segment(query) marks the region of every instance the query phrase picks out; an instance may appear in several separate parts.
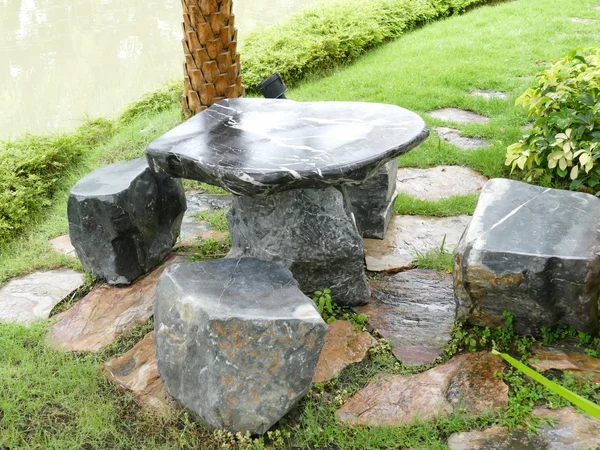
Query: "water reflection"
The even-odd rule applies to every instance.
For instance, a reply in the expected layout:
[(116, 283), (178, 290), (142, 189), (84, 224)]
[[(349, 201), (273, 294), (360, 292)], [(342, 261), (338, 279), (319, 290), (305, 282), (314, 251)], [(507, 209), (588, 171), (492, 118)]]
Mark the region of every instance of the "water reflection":
[[(148, 91), (158, 87), (181, 72), (181, 7), (178, 1), (170, 0), (0, 0), (0, 139), (18, 135), (26, 131), (39, 132), (54, 128), (67, 129), (76, 126), (86, 113), (111, 117), (120, 111), (124, 105)], [(316, 0), (233, 0), (241, 37), (254, 27), (268, 25)]]

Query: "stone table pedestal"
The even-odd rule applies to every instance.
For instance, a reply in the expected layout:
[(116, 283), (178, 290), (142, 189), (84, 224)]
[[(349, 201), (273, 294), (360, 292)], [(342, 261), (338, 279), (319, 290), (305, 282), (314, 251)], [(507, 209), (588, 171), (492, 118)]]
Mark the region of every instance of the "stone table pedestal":
[(364, 304), (369, 297), (369, 290), (364, 271), (364, 252), (363, 241), (352, 218), (342, 191), (332, 187), (322, 189), (301, 189), (265, 196), (234, 196), (233, 203), (228, 215), (228, 223), (231, 234), (232, 249), (228, 257), (253, 257), (262, 260), (279, 262), (291, 270), (301, 289), (305, 294), (312, 296), (316, 290), (331, 289), (332, 297), (336, 302), (349, 306)]

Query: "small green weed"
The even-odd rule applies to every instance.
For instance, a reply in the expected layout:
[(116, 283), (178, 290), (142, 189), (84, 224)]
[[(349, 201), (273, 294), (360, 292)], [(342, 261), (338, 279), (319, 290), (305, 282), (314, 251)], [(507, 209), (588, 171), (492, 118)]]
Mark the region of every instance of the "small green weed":
[(313, 300), (316, 304), (321, 315), (326, 323), (330, 324), (337, 320), (347, 320), (353, 323), (358, 329), (362, 330), (366, 328), (367, 322), (367, 314), (357, 314), (350, 310), (341, 307), (332, 300), (330, 289), (325, 289), (321, 291), (315, 291), (315, 296)]
[(448, 251), (445, 245), (446, 243), (446, 236), (445, 234), (442, 243), (440, 247), (424, 252), (416, 251), (417, 260), (416, 267), (424, 269), (436, 270), (440, 272), (445, 272), (452, 273), (453, 267), (453, 252)]

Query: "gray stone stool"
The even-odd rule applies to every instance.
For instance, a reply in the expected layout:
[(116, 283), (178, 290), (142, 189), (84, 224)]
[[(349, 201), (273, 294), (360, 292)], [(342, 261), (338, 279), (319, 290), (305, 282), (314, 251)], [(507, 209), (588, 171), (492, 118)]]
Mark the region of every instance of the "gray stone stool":
[(77, 255), (84, 267), (94, 275), (104, 279), (110, 284), (128, 284), (158, 265), (170, 252), (177, 239), (186, 205), (185, 195), (181, 183), (162, 172), (151, 171), (144, 157), (133, 161), (111, 164), (89, 173), (72, 188), (68, 202), (69, 234)]
[(155, 339), (158, 370), (167, 392), (211, 427), (237, 432), (263, 433), (284, 416), (309, 389), (323, 344), (327, 328), (313, 302), (300, 291), (289, 270), (275, 263), (248, 258), (177, 264), (168, 267), (159, 279), (155, 311)]
[(517, 332), (539, 334), (542, 327), (551, 327), (561, 324), (569, 325), (582, 332), (596, 334), (598, 330), (598, 301), (600, 269), (598, 223), (600, 219), (600, 200), (592, 195), (540, 187), (504, 179), (492, 179), (484, 185), (473, 218), (459, 242), (455, 256), (454, 277), (459, 319), (475, 325), (495, 327), (504, 323), (503, 311), (514, 313), (514, 327)]

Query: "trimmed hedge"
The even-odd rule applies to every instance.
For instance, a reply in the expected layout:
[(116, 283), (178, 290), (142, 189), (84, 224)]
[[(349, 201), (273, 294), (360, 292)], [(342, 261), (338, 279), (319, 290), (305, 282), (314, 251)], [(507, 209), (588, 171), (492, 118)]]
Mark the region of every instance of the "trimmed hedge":
[(73, 133), (52, 136), (44, 135), (26, 135), (14, 141), (0, 142), (0, 243), (4, 244), (13, 238), (35, 219), (38, 213), (51, 203), (52, 196), (65, 171), (78, 161), (88, 146), (95, 145), (112, 131), (112, 122), (99, 119), (84, 125)]
[(337, 0), (314, 7), (293, 15), (277, 25), (251, 32), (244, 40), (241, 48), (243, 81), (248, 92), (256, 93), (256, 85), (263, 79), (275, 72), (280, 73), (286, 84), (291, 87), (310, 74), (317, 73), (354, 60), (369, 49), (389, 40), (397, 37), (421, 24), (463, 12), (468, 8), (487, 3), (494, 3), (499, 0)]

